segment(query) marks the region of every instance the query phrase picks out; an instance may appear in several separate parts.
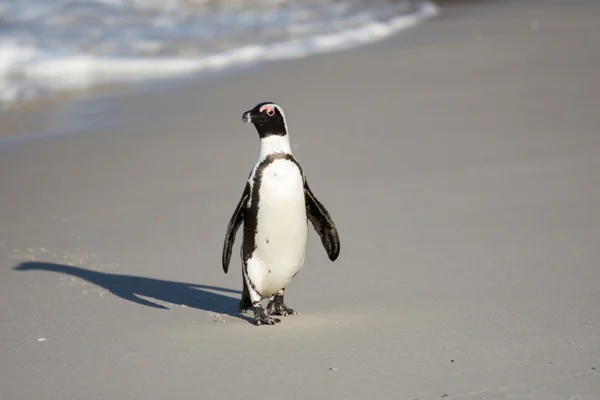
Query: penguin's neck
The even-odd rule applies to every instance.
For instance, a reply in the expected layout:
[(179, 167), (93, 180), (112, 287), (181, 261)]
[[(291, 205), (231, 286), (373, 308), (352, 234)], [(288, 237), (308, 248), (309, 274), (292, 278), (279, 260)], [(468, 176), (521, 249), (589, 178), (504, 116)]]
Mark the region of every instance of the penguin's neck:
[(284, 136), (278, 135), (272, 135), (262, 138), (260, 142), (260, 150), (259, 159), (264, 160), (268, 156), (272, 154), (282, 153), (285, 154), (292, 154), (289, 138), (289, 134)]

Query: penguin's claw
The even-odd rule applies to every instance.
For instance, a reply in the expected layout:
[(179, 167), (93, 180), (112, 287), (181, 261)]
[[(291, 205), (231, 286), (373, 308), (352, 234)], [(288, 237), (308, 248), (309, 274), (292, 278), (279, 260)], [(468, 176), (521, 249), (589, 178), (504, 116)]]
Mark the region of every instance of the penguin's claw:
[(281, 320), (272, 318), (268, 318), (270, 319), (256, 319), (256, 324), (257, 326), (266, 325), (274, 325), (281, 322)]
[(270, 317), (266, 315), (262, 315), (264, 316), (259, 316), (255, 317), (255, 322), (257, 326), (266, 325), (276, 325), (274, 324), (279, 323), (282, 321), (279, 319)]

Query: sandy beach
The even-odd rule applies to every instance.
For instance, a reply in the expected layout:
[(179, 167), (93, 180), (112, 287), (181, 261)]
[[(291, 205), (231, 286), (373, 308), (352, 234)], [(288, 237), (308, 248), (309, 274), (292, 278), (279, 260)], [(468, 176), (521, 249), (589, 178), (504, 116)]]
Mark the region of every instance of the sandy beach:
[[(600, 399), (600, 28), (600, 2), (585, 0), (441, 1), (442, 14), (387, 41), (349, 51), (269, 64), (212, 79), (186, 80), (163, 90), (109, 95), (55, 112), (63, 118), (54, 125), (70, 133), (8, 142), (0, 148), (0, 399), (355, 399)], [(331, 264), (315, 233), (311, 229), (305, 265), (286, 290), (287, 303), (300, 313), (273, 327), (257, 327), (236, 311), (242, 286), (237, 242), (229, 274), (223, 274), (220, 261), (224, 231), (259, 151), (254, 128), (241, 122), (242, 112), (265, 100), (278, 102), (286, 111), (294, 154), (303, 166), (312, 190), (330, 211), (339, 229), (342, 248), (339, 259)], [(31, 132), (27, 117), (36, 120), (34, 108), (9, 122), (27, 132), (6, 133), (11, 139)]]

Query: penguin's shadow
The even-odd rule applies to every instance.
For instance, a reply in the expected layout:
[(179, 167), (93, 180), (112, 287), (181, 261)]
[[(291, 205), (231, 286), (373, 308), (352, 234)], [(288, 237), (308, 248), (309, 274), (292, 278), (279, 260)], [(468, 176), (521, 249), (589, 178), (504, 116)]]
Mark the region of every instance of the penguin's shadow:
[[(160, 301), (221, 314), (233, 316), (251, 322), (250, 318), (238, 313), (238, 307), (240, 291), (214, 286), (170, 281), (144, 277), (124, 275), (95, 271), (73, 266), (43, 262), (24, 262), (12, 269), (19, 271), (47, 271), (60, 273), (78, 278), (104, 288), (114, 295), (137, 304), (155, 308), (168, 310), (170, 308), (141, 297), (142, 296)], [(237, 297), (232, 297), (224, 294), (231, 294)]]

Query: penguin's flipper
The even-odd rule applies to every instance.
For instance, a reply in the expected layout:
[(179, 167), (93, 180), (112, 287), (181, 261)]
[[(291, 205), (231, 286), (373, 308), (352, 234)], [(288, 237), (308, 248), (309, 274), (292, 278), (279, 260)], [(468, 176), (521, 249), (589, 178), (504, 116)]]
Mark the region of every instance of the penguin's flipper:
[(244, 219), (247, 201), (250, 195), (250, 185), (247, 183), (240, 200), (232, 216), (228, 225), (224, 241), (222, 256), (222, 264), (224, 272), (227, 273), (228, 271), (232, 250), (237, 232)]
[(331, 261), (335, 261), (339, 255), (340, 249), (340, 241), (336, 226), (330, 215), (326, 209), (313, 194), (305, 180), (304, 186), (305, 200), (307, 216), (309, 220), (320, 237), (323, 245)]

